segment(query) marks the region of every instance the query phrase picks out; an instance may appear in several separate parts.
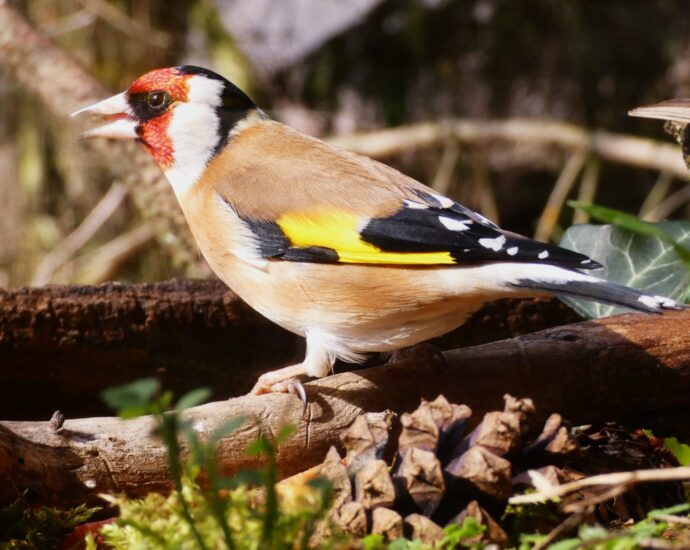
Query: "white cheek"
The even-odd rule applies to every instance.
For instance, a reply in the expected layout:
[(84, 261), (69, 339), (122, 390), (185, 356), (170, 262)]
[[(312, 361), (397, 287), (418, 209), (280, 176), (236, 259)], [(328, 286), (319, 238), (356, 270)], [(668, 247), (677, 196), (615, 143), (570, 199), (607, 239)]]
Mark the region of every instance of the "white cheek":
[(219, 122), (214, 109), (211, 106), (197, 103), (181, 103), (175, 107), (173, 116), (167, 132), (172, 142), (174, 163), (172, 167), (165, 172), (177, 196), (181, 197), (199, 179), (212, 155), (218, 140), (218, 128)]
[(202, 76), (193, 76), (188, 81), (189, 88), (186, 100), (190, 103), (206, 104), (215, 107), (220, 106), (221, 102), (221, 98), (224, 86), (222, 81), (210, 79)]

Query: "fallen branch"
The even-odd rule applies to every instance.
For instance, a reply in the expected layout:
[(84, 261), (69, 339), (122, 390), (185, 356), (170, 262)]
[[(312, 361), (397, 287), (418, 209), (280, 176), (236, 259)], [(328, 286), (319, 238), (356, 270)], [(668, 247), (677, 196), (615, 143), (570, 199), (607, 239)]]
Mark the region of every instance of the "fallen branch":
[[(225, 473), (256, 465), (255, 459), (243, 451), (261, 430), (270, 435), (278, 432), (286, 422), (296, 426), (296, 434), (281, 446), (277, 461), (283, 475), (295, 473), (322, 461), (328, 447), (338, 442), (338, 436), (358, 417), (369, 412), (390, 410), (400, 413), (416, 408), (421, 397), (432, 399), (442, 392), (449, 400), (469, 404), (477, 418), (500, 405), (504, 393), (531, 397), (542, 416), (557, 410), (575, 423), (619, 419), (635, 414), (647, 414), (687, 407), (690, 390), (690, 311), (680, 311), (657, 316), (626, 315), (595, 322), (585, 322), (481, 346), (446, 353), (446, 367), (434, 361), (417, 359), (355, 372), (342, 373), (305, 384), (310, 402), (304, 418), (300, 400), (289, 394), (246, 396), (193, 408), (187, 413), (199, 435), (207, 434), (229, 419), (242, 415), (253, 420), (220, 443), (217, 456)], [(58, 434), (45, 422), (0, 422), (0, 479), (0, 502), (11, 500), (27, 487), (34, 498), (64, 504), (92, 499), (100, 492), (119, 491), (135, 495), (168, 488), (164, 447), (151, 433), (153, 422), (149, 416), (127, 421), (116, 418), (91, 418), (66, 421)]]

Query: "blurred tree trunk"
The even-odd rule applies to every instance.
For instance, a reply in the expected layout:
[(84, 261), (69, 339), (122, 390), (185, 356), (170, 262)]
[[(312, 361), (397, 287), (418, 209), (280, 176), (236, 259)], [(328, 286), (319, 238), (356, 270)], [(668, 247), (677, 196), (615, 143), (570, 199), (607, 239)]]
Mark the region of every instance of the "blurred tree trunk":
[(10, 275), (11, 261), (16, 251), (22, 225), (21, 219), (20, 198), (17, 182), (17, 146), (13, 141), (8, 140), (0, 142), (0, 200), (0, 207), (2, 211), (0, 218), (0, 288), (8, 283)]

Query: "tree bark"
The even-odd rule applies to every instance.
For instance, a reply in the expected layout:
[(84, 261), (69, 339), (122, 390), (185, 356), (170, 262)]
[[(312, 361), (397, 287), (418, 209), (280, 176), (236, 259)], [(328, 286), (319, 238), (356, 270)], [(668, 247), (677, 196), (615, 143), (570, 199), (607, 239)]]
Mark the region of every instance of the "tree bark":
[[(625, 315), (594, 322), (583, 322), (498, 342), (446, 353), (447, 366), (432, 360), (412, 359), (391, 365), (339, 374), (305, 384), (310, 402), (304, 418), (301, 403), (295, 396), (284, 394), (239, 397), (190, 409), (187, 413), (199, 435), (208, 434), (223, 422), (241, 415), (251, 420), (219, 444), (218, 455), (223, 471), (230, 473), (257, 463), (243, 451), (262, 429), (270, 436), (288, 421), (296, 427), (296, 434), (281, 446), (277, 459), (282, 475), (293, 474), (321, 461), (329, 445), (337, 444), (339, 434), (363, 413), (388, 410), (400, 413), (414, 409), (422, 398), (431, 399), (442, 393), (451, 401), (471, 406), (478, 421), (486, 411), (501, 407), (503, 393), (533, 398), (541, 419), (556, 410), (575, 423), (622, 419), (633, 414), (647, 414), (687, 408), (690, 400), (690, 310), (656, 315)], [(63, 430), (56, 434), (46, 422), (1, 422), (0, 432), (0, 501), (7, 502), (28, 487), (31, 496), (45, 502), (68, 503), (94, 499), (99, 492), (118, 491), (135, 495), (168, 488), (164, 447), (151, 433), (153, 422), (149, 416), (126, 421), (115, 418), (92, 418), (66, 421)]]
[[(46, 419), (58, 408), (69, 417), (104, 415), (110, 413), (97, 395), (104, 389), (147, 376), (160, 377), (163, 387), (179, 393), (204, 385), (213, 388), (215, 400), (248, 392), (260, 373), (302, 360), (304, 352), (304, 340), (274, 325), (247, 306), (221, 282), (216, 280), (176, 280), (155, 284), (106, 284), (94, 287), (74, 286), (54, 286), (6, 291), (0, 290), (0, 353), (4, 383), (0, 385), (0, 419)], [(436, 345), (443, 349), (474, 345), (539, 330), (577, 320), (577, 315), (555, 299), (503, 301), (488, 305), (459, 329), (439, 340)]]

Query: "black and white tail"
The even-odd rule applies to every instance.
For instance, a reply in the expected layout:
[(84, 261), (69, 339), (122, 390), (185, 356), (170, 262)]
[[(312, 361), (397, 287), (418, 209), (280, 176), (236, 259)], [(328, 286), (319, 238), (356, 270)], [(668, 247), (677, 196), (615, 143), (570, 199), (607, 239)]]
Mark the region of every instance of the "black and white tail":
[(534, 273), (526, 273), (524, 269), (513, 281), (506, 281), (509, 286), (587, 299), (595, 301), (645, 312), (659, 313), (665, 310), (674, 310), (688, 308), (684, 304), (663, 296), (649, 294), (621, 285), (568, 269), (552, 266), (534, 265)]

